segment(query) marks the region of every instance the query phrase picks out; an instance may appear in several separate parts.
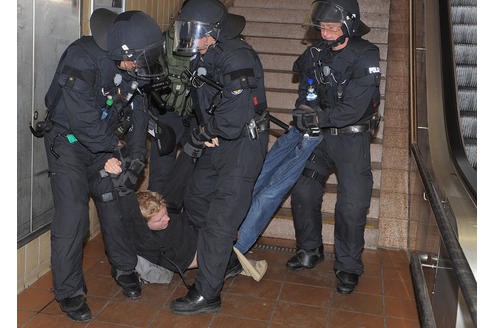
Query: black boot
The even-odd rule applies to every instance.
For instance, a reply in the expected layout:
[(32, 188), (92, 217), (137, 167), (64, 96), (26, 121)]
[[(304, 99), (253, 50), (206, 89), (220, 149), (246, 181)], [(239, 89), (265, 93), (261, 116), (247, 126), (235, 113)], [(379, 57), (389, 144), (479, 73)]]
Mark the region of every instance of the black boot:
[(224, 280), (234, 277), (241, 273), (243, 271), (243, 267), (239, 261), (237, 256), (234, 251), (232, 251), (228, 264)]
[(73, 297), (69, 297), (61, 300), (59, 303), (60, 308), (64, 312), (73, 320), (77, 322), (87, 322), (92, 320), (92, 314), (86, 302), (85, 295), (78, 295)]
[(123, 273), (116, 270), (112, 268), (112, 276), (117, 283), (122, 289), (125, 296), (131, 299), (138, 299), (141, 295), (141, 288), (138, 274), (134, 271), (129, 273)]
[(200, 313), (211, 313), (216, 312), (220, 309), (221, 303), (220, 295), (211, 300), (205, 299), (196, 289), (194, 284), (186, 295), (171, 302), (170, 307), (171, 311), (177, 314), (190, 315)]
[(335, 271), (335, 274), (337, 278), (337, 292), (341, 294), (348, 294), (352, 293), (355, 287), (358, 283), (359, 277), (359, 275), (342, 271)]
[(323, 245), (317, 248), (309, 250), (299, 249), (297, 250), (296, 255), (289, 259), (286, 264), (287, 268), (294, 270), (306, 269), (310, 269), (314, 267), (324, 259), (323, 249)]

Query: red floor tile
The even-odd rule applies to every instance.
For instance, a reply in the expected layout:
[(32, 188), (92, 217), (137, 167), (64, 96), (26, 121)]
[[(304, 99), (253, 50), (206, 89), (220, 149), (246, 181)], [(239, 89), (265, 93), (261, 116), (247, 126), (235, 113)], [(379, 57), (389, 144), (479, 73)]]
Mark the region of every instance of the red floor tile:
[(173, 314), (168, 308), (168, 306), (160, 311), (152, 320), (149, 327), (158, 328), (191, 328), (208, 327), (213, 318), (214, 314), (205, 314), (205, 313), (192, 316), (185, 316)]
[(275, 300), (262, 299), (257, 297), (241, 295), (237, 295), (229, 293), (224, 293), (222, 296), (222, 304), (221, 313), (227, 315), (243, 318), (249, 318), (263, 321), (267, 321), (271, 318), (276, 302)]
[(19, 294), (17, 298), (17, 307), (19, 310), (38, 311), (42, 310), (46, 306), (52, 301), (54, 300), (53, 292), (43, 289), (31, 287), (26, 289)]
[(391, 318), (387, 317), (386, 319), (387, 327), (402, 328), (420, 328), (420, 324), (418, 319), (414, 320), (412, 320), (401, 318)]
[[(170, 300), (186, 295), (187, 290), (177, 274), (168, 285), (142, 285), (142, 297), (134, 301), (128, 300), (110, 275), (110, 267), (103, 251), (102, 239), (86, 244), (91, 249), (89, 259), (98, 259), (85, 268), (85, 277), (88, 288), (88, 302), (94, 317), (92, 322), (82, 324), (73, 322), (63, 314), (54, 298), (51, 283), (51, 272), (45, 275), (29, 288), (18, 295), (18, 306), (17, 317), (18, 327), (51, 327), (125, 328), (222, 327), (247, 328), (268, 327), (272, 328), (293, 327), (353, 327), (419, 327), (419, 323), (410, 275), (404, 252), (396, 252), (389, 250), (364, 250), (363, 255), (365, 270), (354, 293), (350, 295), (341, 295), (336, 292), (332, 255), (312, 270), (293, 271), (286, 269), (285, 262), (293, 255), (291, 251), (281, 248), (255, 249), (247, 254), (248, 258), (268, 260), (269, 270), (261, 282), (256, 282), (251, 277), (238, 276), (225, 282), (222, 294), (222, 307), (218, 313), (184, 316), (173, 314), (169, 309)], [(184, 274), (188, 283), (193, 284), (197, 270), (189, 270)]]
[(35, 316), (36, 316), (37, 312), (33, 311), (29, 311), (19, 310), (17, 312), (17, 323), (18, 327), (20, 327), (27, 323), (27, 322)]
[(330, 318), (330, 327), (349, 328), (379, 328), (384, 327), (384, 320), (383, 316), (352, 312), (343, 311), (341, 310), (331, 311)]
[(120, 324), (135, 327), (148, 327), (154, 316), (158, 314), (161, 304), (152, 304), (142, 303), (130, 300), (126, 300), (124, 301), (111, 301), (98, 316), (99, 320), (116, 324)]
[(251, 319), (241, 318), (233, 316), (229, 316), (221, 314), (218, 314), (214, 319), (210, 327), (213, 328), (230, 328), (234, 327), (239, 328), (263, 328), (268, 327), (268, 321), (262, 321)]
[(381, 295), (363, 294), (355, 292), (349, 295), (343, 295), (336, 293), (333, 298), (331, 302), (331, 308), (354, 312), (359, 312), (368, 314), (379, 315), (383, 315), (383, 299)]
[(328, 319), (328, 309), (326, 308), (290, 303), (280, 302), (277, 306), (271, 322), (281, 325), (285, 325), (285, 327), (303, 327), (307, 328), (318, 327), (326, 327)]
[(282, 291), (280, 295), (280, 301), (310, 305), (325, 308), (329, 306), (330, 300), (330, 296), (331, 292), (329, 287), (317, 287), (292, 283), (285, 283), (283, 286)]

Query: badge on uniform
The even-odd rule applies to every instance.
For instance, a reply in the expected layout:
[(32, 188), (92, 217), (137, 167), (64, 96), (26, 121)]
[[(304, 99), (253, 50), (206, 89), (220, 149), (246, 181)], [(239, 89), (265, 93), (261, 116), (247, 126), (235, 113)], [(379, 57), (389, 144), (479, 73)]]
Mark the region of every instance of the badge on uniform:
[(238, 95), (242, 93), (243, 91), (243, 89), (236, 89), (238, 90), (233, 90), (231, 93), (234, 95)]

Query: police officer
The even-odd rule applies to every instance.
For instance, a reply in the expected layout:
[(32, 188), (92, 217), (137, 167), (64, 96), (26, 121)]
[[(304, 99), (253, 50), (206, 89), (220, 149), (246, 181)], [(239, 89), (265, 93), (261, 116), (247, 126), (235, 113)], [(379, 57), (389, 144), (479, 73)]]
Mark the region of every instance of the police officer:
[(191, 113), (192, 109), (192, 101), (190, 97), (189, 78), (187, 71), (189, 69), (190, 55), (178, 56), (173, 51), (174, 32), (172, 28), (164, 32), (167, 46), (168, 80), (170, 85), (157, 91), (150, 108), (154, 115), (156, 124), (160, 130), (159, 133), (151, 143), (149, 161), (149, 176), (148, 189), (159, 193), (163, 195), (168, 199), (174, 195), (175, 190), (169, 190), (172, 188), (170, 182), (174, 177), (175, 172), (173, 172), (179, 147), (185, 143), (186, 136), (190, 134), (190, 125), (197, 126), (196, 121)]
[(224, 5), (219, 0), (188, 0), (184, 5), (175, 24), (176, 40), (176, 52), (194, 52), (196, 56), (191, 65), (194, 76), (193, 83), (198, 102), (200, 126), (192, 130), (189, 146), (203, 152), (197, 162), (185, 201), (185, 213), (198, 230), (198, 270), (194, 284), (185, 296), (172, 301), (170, 307), (173, 312), (180, 314), (189, 314), (218, 311), (221, 305), (220, 295), (229, 259), (238, 229), (250, 206), (252, 189), (263, 163), (268, 141), (267, 121), (261, 117), (267, 111), (262, 66), (256, 53), (239, 35), (246, 21), (242, 16), (228, 14)]
[[(54, 202), (55, 211), (51, 227), (51, 263), (55, 297), (63, 311), (74, 321), (87, 321), (93, 318), (86, 301), (87, 288), (84, 281), (82, 266), (83, 244), (88, 232), (88, 195), (93, 197), (99, 215), (105, 250), (111, 265), (112, 275), (127, 297), (133, 299), (140, 297), (141, 291), (138, 277), (134, 271), (137, 260), (135, 249), (128, 239), (123, 223), (119, 197), (108, 174), (118, 174), (127, 169), (122, 162), (114, 153), (125, 145), (127, 158), (136, 163), (144, 161), (147, 117), (144, 112), (144, 99), (139, 93), (140, 78), (164, 73), (163, 64), (156, 55), (163, 51), (162, 35), (158, 26), (152, 18), (142, 12), (132, 11), (117, 15), (106, 9), (98, 9), (91, 16), (90, 24), (93, 36), (84, 36), (72, 43), (62, 55), (45, 101), (49, 111), (45, 136), (45, 143)], [(135, 175), (131, 180), (136, 181)]]
[[(321, 209), (325, 183), (330, 173), (335, 172), (338, 179), (337, 201), (335, 211), (335, 228), (334, 233), (335, 257), (334, 268), (337, 279), (337, 292), (347, 294), (352, 292), (364, 270), (361, 255), (364, 245), (364, 231), (367, 213), (369, 208), (373, 183), (370, 160), (371, 119), (376, 114), (380, 98), (379, 89), (380, 78), (379, 59), (379, 48), (360, 37), (370, 30), (361, 20), (357, 0), (317, 0), (312, 3), (311, 12), (311, 24), (320, 30), (322, 40), (307, 48), (294, 64), (294, 70), (300, 74), (299, 95), (294, 113), (294, 120), (299, 120), (299, 124), (318, 125), (324, 138), (307, 161), (306, 166), (293, 189), (291, 198), (298, 253), (286, 262), (289, 269), (310, 269), (323, 260), (322, 227), (322, 218)], [(305, 99), (311, 84), (315, 84), (318, 101), (314, 104), (307, 103)], [(299, 105), (310, 105), (312, 110), (307, 107), (300, 109)], [(310, 119), (316, 113), (317, 120)]]

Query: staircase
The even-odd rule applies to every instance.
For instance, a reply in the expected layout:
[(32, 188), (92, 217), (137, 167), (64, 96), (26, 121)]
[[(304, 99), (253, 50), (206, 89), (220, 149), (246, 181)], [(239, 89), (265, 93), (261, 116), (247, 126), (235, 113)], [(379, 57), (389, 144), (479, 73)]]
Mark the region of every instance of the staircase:
[[(230, 13), (242, 15), (246, 18), (247, 23), (243, 33), (246, 40), (258, 53), (264, 67), (265, 81), (269, 111), (274, 116), (288, 124), (292, 119), (291, 112), (294, 107), (298, 86), (297, 77), (292, 72), (293, 63), (312, 41), (318, 39), (320, 34), (304, 29), (301, 25), (308, 14), (312, 0), (233, 0), (233, 6), (228, 9)], [(380, 48), (382, 80), (380, 87), (382, 99), (379, 111), (383, 114), (384, 104), (387, 61), (387, 50), (390, 0), (359, 0), (362, 20), (371, 28), (371, 32), (364, 37), (375, 44)], [(383, 130), (383, 123), (377, 136), (373, 141), (371, 147), (372, 170), (374, 180), (372, 197), (365, 232), (365, 248), (376, 249), (378, 244), (379, 199), (380, 195)], [(327, 181), (322, 205), (323, 223), (323, 243), (328, 244), (333, 244), (334, 211), (336, 201), (337, 179), (333, 173)], [(266, 237), (289, 239), (295, 239), (291, 213), (289, 196), (278, 211), (263, 234)], [(283, 132), (280, 128), (272, 124), (269, 148)]]

